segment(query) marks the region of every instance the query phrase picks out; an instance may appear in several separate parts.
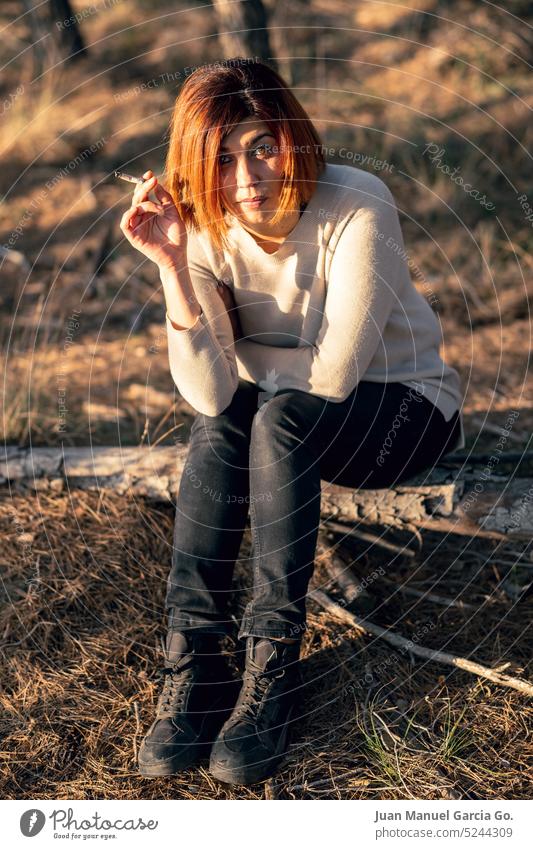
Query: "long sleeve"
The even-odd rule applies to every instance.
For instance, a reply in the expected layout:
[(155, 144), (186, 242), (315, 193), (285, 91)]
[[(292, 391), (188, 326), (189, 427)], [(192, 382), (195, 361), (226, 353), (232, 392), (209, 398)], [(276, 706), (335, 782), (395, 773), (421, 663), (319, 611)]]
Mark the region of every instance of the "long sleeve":
[(333, 244), (322, 323), (315, 344), (289, 348), (267, 345), (245, 339), (237, 341), (235, 345), (240, 376), (271, 390), (289, 388), (302, 390), (334, 402), (344, 401), (364, 375), (381, 341), (381, 335), (394, 306), (399, 304), (401, 283), (400, 269), (402, 260), (387, 242), (390, 237), (403, 249), (403, 242), (397, 209), (390, 190), (383, 184), (383, 195), (369, 198), (368, 204), (355, 211), (347, 220)]
[(216, 290), (217, 279), (209, 265), (197, 238), (194, 234), (188, 240), (187, 254), (189, 271), (195, 295), (203, 310), (192, 327), (180, 330), (174, 327), (167, 313), (166, 320), (169, 364), (172, 377), (181, 395), (200, 413), (210, 416), (218, 415), (230, 404), (238, 384), (237, 364), (235, 359), (234, 338), (230, 320), (224, 305)]

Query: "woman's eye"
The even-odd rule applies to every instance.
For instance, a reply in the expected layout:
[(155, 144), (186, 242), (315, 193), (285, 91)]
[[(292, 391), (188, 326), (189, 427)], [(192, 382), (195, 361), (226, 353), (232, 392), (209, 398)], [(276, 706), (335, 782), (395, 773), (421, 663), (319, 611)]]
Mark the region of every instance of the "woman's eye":
[[(273, 154), (273, 148), (270, 144), (266, 143), (251, 150), (252, 154), (261, 156), (267, 156)], [(219, 162), (221, 166), (227, 165), (231, 159), (230, 155), (224, 154), (219, 155)]]
[(261, 152), (267, 155), (272, 152), (272, 147), (268, 144), (264, 143), (266, 144), (261, 145), (254, 150), (255, 153)]

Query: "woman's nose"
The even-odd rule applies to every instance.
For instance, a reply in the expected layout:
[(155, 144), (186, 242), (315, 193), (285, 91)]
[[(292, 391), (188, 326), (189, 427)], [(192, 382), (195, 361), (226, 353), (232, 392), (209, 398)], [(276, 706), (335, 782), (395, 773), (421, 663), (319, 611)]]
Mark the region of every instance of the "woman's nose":
[(239, 188), (243, 188), (257, 183), (259, 178), (255, 167), (255, 163), (251, 162), (245, 157), (240, 157), (237, 159), (236, 172), (236, 183)]

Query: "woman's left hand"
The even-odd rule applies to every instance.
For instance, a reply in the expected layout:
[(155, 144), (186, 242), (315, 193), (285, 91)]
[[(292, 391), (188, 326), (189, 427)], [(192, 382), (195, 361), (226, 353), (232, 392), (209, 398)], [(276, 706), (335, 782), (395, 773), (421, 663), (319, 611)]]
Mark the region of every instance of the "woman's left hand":
[(217, 290), (227, 311), (232, 327), (234, 335), (234, 340), (236, 341), (242, 337), (242, 331), (238, 314), (238, 308), (235, 302), (233, 294), (231, 290), (222, 280), (218, 282)]

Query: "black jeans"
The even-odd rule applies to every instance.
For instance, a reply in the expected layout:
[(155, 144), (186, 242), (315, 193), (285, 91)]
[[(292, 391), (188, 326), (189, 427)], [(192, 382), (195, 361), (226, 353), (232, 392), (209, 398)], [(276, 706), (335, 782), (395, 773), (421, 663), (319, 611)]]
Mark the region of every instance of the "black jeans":
[(404, 384), (361, 381), (344, 402), (331, 402), (300, 390), (283, 390), (266, 398), (256, 385), (242, 379), (229, 407), (215, 417), (197, 414), (192, 424), (188, 454), (178, 493), (174, 531), (172, 565), (168, 579), (166, 603), (170, 630), (208, 630), (224, 634), (232, 631), (229, 605), (234, 565), (238, 555), (249, 511), (253, 545), (253, 597), (244, 614), (238, 636), (298, 637), (305, 628), (307, 587), (313, 571), (320, 516), (321, 480), (353, 488), (386, 488), (428, 468), (455, 445), (459, 435), (459, 412), (446, 422), (440, 410), (426, 398)]

